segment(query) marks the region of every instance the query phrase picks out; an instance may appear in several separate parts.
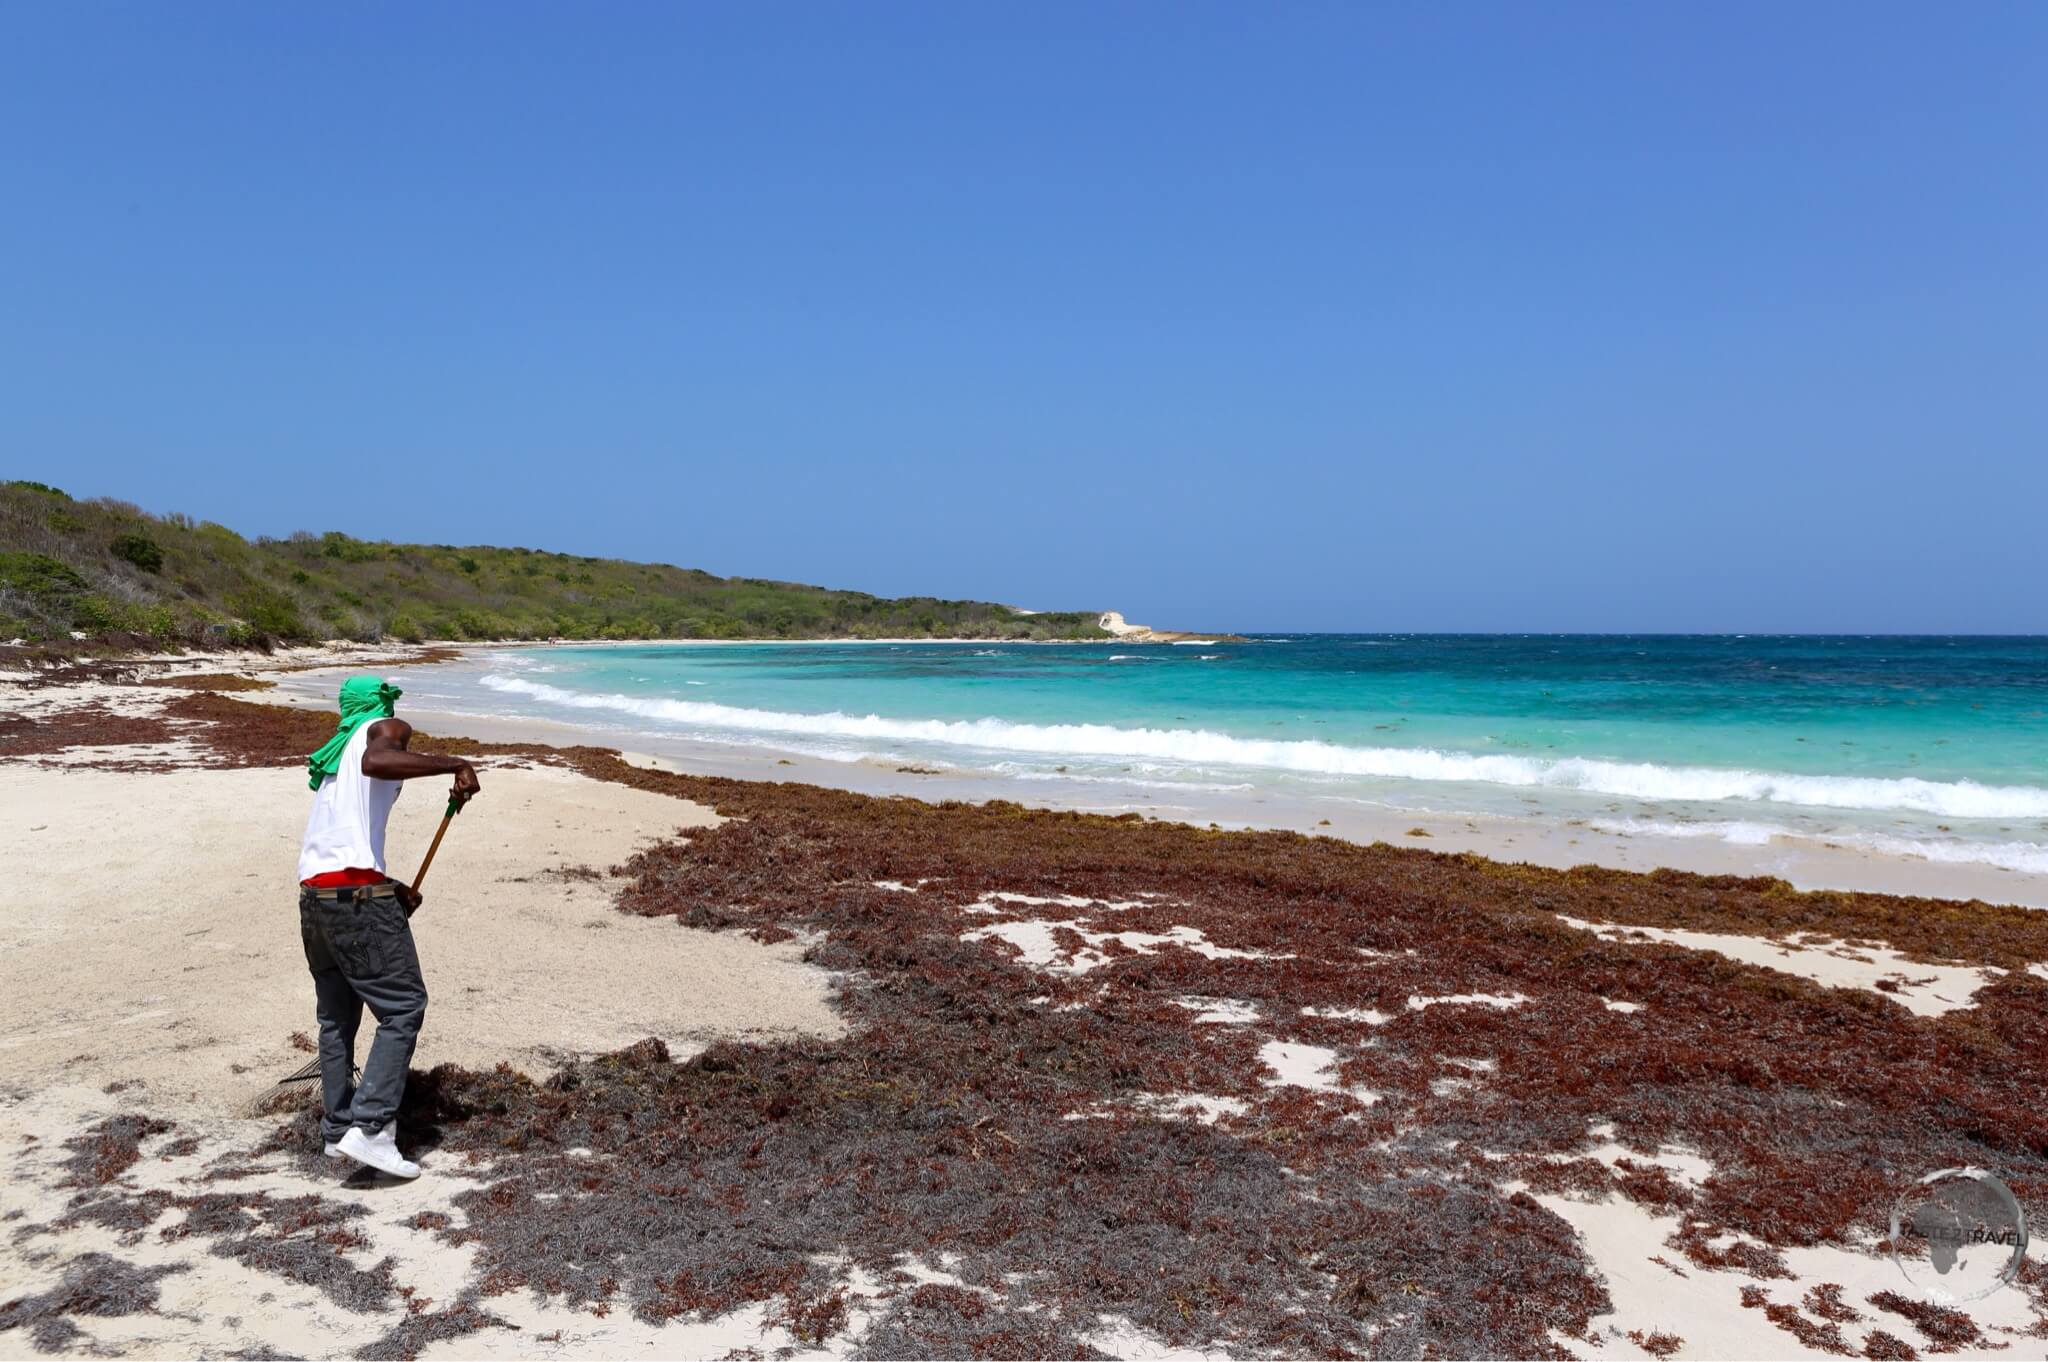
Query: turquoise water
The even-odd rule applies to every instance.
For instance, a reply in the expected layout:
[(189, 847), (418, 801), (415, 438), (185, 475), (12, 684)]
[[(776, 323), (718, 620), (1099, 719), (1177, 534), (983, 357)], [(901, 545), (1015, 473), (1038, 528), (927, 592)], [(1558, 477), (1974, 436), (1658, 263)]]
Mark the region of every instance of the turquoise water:
[(823, 644), (550, 648), (496, 655), (476, 682), (494, 710), (528, 712), (623, 732), (651, 732), (842, 759), (907, 761), (1040, 781), (1112, 780), (1224, 791), (1274, 789), (1429, 811), (1534, 812), (1756, 843), (1783, 832), (1845, 837), (1923, 854), (2048, 871), (2048, 638), (1317, 635), (1178, 645)]

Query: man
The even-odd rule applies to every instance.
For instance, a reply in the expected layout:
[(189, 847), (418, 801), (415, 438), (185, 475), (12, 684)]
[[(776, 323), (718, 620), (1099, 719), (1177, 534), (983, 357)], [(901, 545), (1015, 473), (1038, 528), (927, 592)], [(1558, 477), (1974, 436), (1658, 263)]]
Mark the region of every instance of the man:
[[(315, 989), (322, 1083), (324, 1152), (331, 1158), (348, 1158), (401, 1179), (418, 1176), (418, 1164), (403, 1158), (397, 1146), (396, 1116), (428, 998), (408, 920), (422, 898), (385, 874), (385, 835), (389, 814), (405, 779), (452, 774), (451, 798), (459, 805), (480, 791), (479, 781), (468, 761), (408, 752), (412, 727), (393, 716), (400, 689), (377, 677), (355, 676), (340, 686), (340, 724), (332, 739), (308, 758), (309, 785), (316, 792), (299, 859), (301, 937)], [(352, 1084), (355, 1036), (366, 1004), (378, 1023), (359, 1087)]]

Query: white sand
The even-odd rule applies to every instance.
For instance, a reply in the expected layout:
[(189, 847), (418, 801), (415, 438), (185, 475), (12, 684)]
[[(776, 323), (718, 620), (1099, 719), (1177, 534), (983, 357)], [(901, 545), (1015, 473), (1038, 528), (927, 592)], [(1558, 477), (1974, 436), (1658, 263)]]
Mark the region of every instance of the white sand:
[(1173, 999), (1174, 1003), (1197, 1014), (1192, 1020), (1197, 1024), (1243, 1025), (1258, 1023), (1264, 1015), (1257, 1004), (1243, 999), (1191, 996)]
[[(1715, 953), (1733, 960), (1807, 978), (1825, 987), (1861, 989), (1892, 999), (1917, 1015), (1934, 1016), (1975, 1005), (1975, 992), (2003, 975), (1997, 968), (1916, 963), (1882, 943), (1851, 945), (1794, 933), (1778, 939), (1732, 934), (1590, 922), (1559, 914), (1568, 925), (1595, 932), (1602, 940), (1672, 945)], [(1610, 1010), (1634, 1010), (1633, 1005), (1608, 1002)]]
[(1520, 994), (1453, 994), (1432, 996), (1410, 995), (1407, 1005), (1410, 1011), (1419, 1011), (1434, 1006), (1450, 1005), (1484, 1006), (1502, 1010), (1514, 1008), (1526, 1002), (1527, 998)]
[(1232, 1355), (1226, 1351), (1177, 1348), (1147, 1333), (1125, 1317), (1111, 1315), (1098, 1316), (1098, 1327), (1081, 1335), (1082, 1340), (1107, 1355), (1139, 1362), (1226, 1362)]
[(1392, 1020), (1392, 1015), (1368, 1008), (1304, 1007), (1301, 1011), (1301, 1015), (1319, 1019), (1348, 1021), (1371, 1026), (1381, 1026)]
[[(294, 769), (184, 770), (147, 775), (0, 765), (0, 857), (10, 872), (0, 884), (0, 1052), (12, 1082), (143, 1080), (152, 1110), (226, 1110), (304, 1060), (289, 1038), (316, 1028), (296, 919), (295, 857), (309, 795)], [(826, 977), (798, 963), (798, 949), (622, 916), (611, 907), (609, 884), (562, 877), (568, 867), (609, 868), (649, 841), (714, 819), (696, 805), (551, 769), (484, 769), (484, 793), (452, 826), (434, 865), (414, 928), (432, 999), (415, 1064), (504, 1062), (547, 1072), (561, 1053), (610, 1050), (654, 1034), (683, 1054), (719, 1035), (836, 1034), (840, 1024), (826, 1002)], [(441, 784), (425, 781), (399, 800), (389, 833), (394, 869), (409, 879), (442, 812)]]
[[(1570, 1223), (1607, 1285), (1615, 1308), (1592, 1322), (1593, 1341), (1563, 1337), (1556, 1340), (1576, 1356), (1609, 1360), (1651, 1356), (1627, 1337), (1630, 1332), (1671, 1334), (1685, 1340), (1679, 1358), (1804, 1358), (1825, 1356), (1774, 1325), (1761, 1309), (1742, 1306), (1743, 1288), (1761, 1289), (1769, 1303), (1798, 1306), (1809, 1288), (1829, 1283), (1842, 1287), (1842, 1299), (1863, 1317), (1838, 1325), (1848, 1346), (1859, 1355), (1870, 1332), (1882, 1330), (1928, 1354), (1932, 1348), (1907, 1319), (1871, 1307), (1867, 1297), (1887, 1290), (1917, 1301), (1921, 1295), (1875, 1243), (1859, 1250), (1827, 1246), (1778, 1250), (1794, 1279), (1757, 1280), (1740, 1271), (1702, 1268), (1666, 1242), (1682, 1223), (1615, 1194), (1596, 1201), (1538, 1193), (1534, 1199)], [(1961, 1307), (1991, 1339), (1991, 1346), (1944, 1354), (1964, 1358), (2041, 1357), (2037, 1342), (1999, 1332), (2026, 1329), (2036, 1321), (2023, 1292), (2008, 1289)], [(1648, 1154), (1615, 1143), (1613, 1126), (1597, 1123), (1587, 1133), (1596, 1142), (1589, 1151), (1557, 1158), (1590, 1157), (1613, 1169), (1621, 1159), (1666, 1170), (1679, 1184), (1697, 1189), (1713, 1175), (1713, 1165), (1695, 1151), (1670, 1145)], [(2048, 1259), (2037, 1236), (2028, 1252), (2037, 1261)], [(1724, 1248), (1742, 1237), (1731, 1232), (1712, 1242)]]
[[(1230, 1096), (1196, 1093), (1138, 1093), (1120, 1105), (1122, 1109), (1164, 1119), (1183, 1119), (1211, 1125), (1222, 1118), (1243, 1116), (1250, 1108), (1243, 1099)], [(1103, 1103), (1090, 1108), (1067, 1114), (1066, 1120), (1110, 1119), (1119, 1113), (1119, 1104)]]
[[(1113, 957), (1098, 948), (1112, 941), (1138, 954), (1149, 954), (1166, 947), (1189, 949), (1212, 959), (1279, 960), (1292, 958), (1289, 954), (1259, 952), (1218, 946), (1208, 941), (1202, 930), (1178, 924), (1165, 933), (1123, 932), (1091, 932), (1075, 921), (1053, 920), (1026, 920), (996, 923), (962, 933), (961, 940), (971, 942), (992, 938), (1002, 940), (1014, 948), (1022, 962), (1050, 973), (1080, 975), (1110, 963)], [(1073, 930), (1087, 945), (1068, 952), (1054, 936), (1059, 929)]]
[[(1808, 1289), (1828, 1282), (1842, 1287), (1843, 1301), (1857, 1309), (1863, 1318), (1839, 1326), (1851, 1350), (1860, 1355), (1868, 1334), (1880, 1329), (1928, 1354), (1931, 1346), (1906, 1319), (1870, 1307), (1866, 1297), (1885, 1290), (1920, 1299), (1896, 1266), (1876, 1248), (1866, 1253), (1830, 1247), (1780, 1249), (1794, 1280), (1758, 1281), (1738, 1271), (1715, 1271), (1697, 1266), (1663, 1241), (1681, 1227), (1677, 1216), (1660, 1216), (1620, 1196), (1595, 1202), (1541, 1194), (1534, 1199), (1570, 1223), (1605, 1280), (1615, 1309), (1593, 1321), (1598, 1347), (1573, 1339), (1558, 1340), (1579, 1357), (1608, 1359), (1648, 1357), (1626, 1337), (1630, 1331), (1675, 1335), (1685, 1341), (1679, 1358), (1825, 1358), (1773, 1324), (1760, 1309), (1741, 1306), (1742, 1288), (1760, 1288), (1771, 1303), (1797, 1306)], [(2041, 1341), (1996, 1332), (2030, 1327), (2035, 1320), (2022, 1292), (2008, 1288), (1962, 1307), (1988, 1335), (1992, 1345), (1943, 1354), (1950, 1358), (2041, 1358)], [(2028, 1252), (2038, 1262), (2047, 1258), (2037, 1237)], [(1663, 1162), (1629, 1154), (1638, 1162)]]
[(1385, 1094), (1359, 1086), (1347, 1087), (1338, 1081), (1339, 1054), (1328, 1047), (1296, 1042), (1270, 1041), (1262, 1045), (1259, 1054), (1260, 1062), (1272, 1075), (1260, 1080), (1267, 1087), (1294, 1086), (1312, 1091), (1348, 1096), (1367, 1106), (1380, 1102)]
[(1297, 1086), (1316, 1091), (1338, 1092), (1342, 1089), (1336, 1080), (1337, 1052), (1327, 1047), (1292, 1042), (1270, 1041), (1260, 1047), (1260, 1060), (1274, 1075), (1265, 1081), (1271, 1086)]

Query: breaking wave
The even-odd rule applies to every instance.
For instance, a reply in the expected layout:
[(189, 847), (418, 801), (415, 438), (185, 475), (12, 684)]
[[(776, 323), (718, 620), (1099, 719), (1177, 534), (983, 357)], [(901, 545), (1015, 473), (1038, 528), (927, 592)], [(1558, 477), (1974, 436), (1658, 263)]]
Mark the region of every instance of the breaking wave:
[(2048, 873), (2048, 846), (2018, 841), (1997, 843), (1917, 838), (1849, 830), (1811, 830), (1780, 828), (1740, 821), (1726, 822), (1679, 823), (1650, 819), (1595, 819), (1588, 826), (1607, 832), (1631, 835), (1718, 840), (1736, 846), (1761, 846), (1781, 838), (1847, 845), (1872, 850), (1888, 856), (1909, 857), (1950, 864), (1984, 864), (2018, 872)]
[(1204, 766), (1235, 766), (1327, 775), (1487, 784), (1568, 790), (1653, 801), (1749, 802), (1823, 808), (1913, 812), (1956, 818), (2048, 819), (2048, 788), (1897, 778), (1807, 775), (1576, 758), (1548, 759), (1415, 748), (1353, 747), (1315, 741), (1247, 739), (1205, 730), (1119, 727), (1101, 724), (1023, 724), (998, 719), (948, 720), (783, 712), (657, 697), (582, 693), (495, 672), (480, 679), (488, 688), (573, 708), (606, 710), (679, 725), (744, 733), (932, 743), (971, 749), (1065, 757), (1144, 758)]

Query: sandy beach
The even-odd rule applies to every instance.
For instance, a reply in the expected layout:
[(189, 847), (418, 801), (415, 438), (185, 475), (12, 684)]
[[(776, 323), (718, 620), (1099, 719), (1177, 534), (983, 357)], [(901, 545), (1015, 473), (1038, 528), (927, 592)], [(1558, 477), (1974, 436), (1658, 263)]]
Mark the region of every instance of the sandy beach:
[[(312, 1000), (292, 923), (292, 863), (306, 806), (296, 761), (341, 667), (405, 671), (410, 655), (392, 648), (206, 657), (6, 679), (0, 730), (0, 942), (0, 1349), (12, 1354), (336, 1356), (1376, 1355), (1518, 1353), (1597, 1357), (2048, 1356), (2048, 1258), (2036, 1238), (2018, 1282), (1955, 1310), (1928, 1305), (1881, 1248), (1883, 1211), (1915, 1177), (1964, 1162), (1993, 1168), (2033, 1213), (2046, 1213), (2048, 918), (2007, 904), (2048, 902), (2032, 878), (1816, 848), (1790, 873), (1728, 847), (1471, 822), (1327, 825), (1297, 809), (1246, 810), (1246, 832), (1189, 827), (1158, 806), (1121, 820), (1022, 809), (962, 780), (698, 750), (597, 753), (576, 732), (427, 713), (408, 718), (475, 751), (486, 794), (448, 836), (415, 927), (433, 996), (406, 1115), (428, 1176), (387, 1186), (319, 1159), (305, 1090), (275, 1084), (305, 1062)], [(407, 870), (441, 814), (431, 783), (400, 800), (390, 838)], [(1924, 898), (1794, 892), (1815, 883)]]

